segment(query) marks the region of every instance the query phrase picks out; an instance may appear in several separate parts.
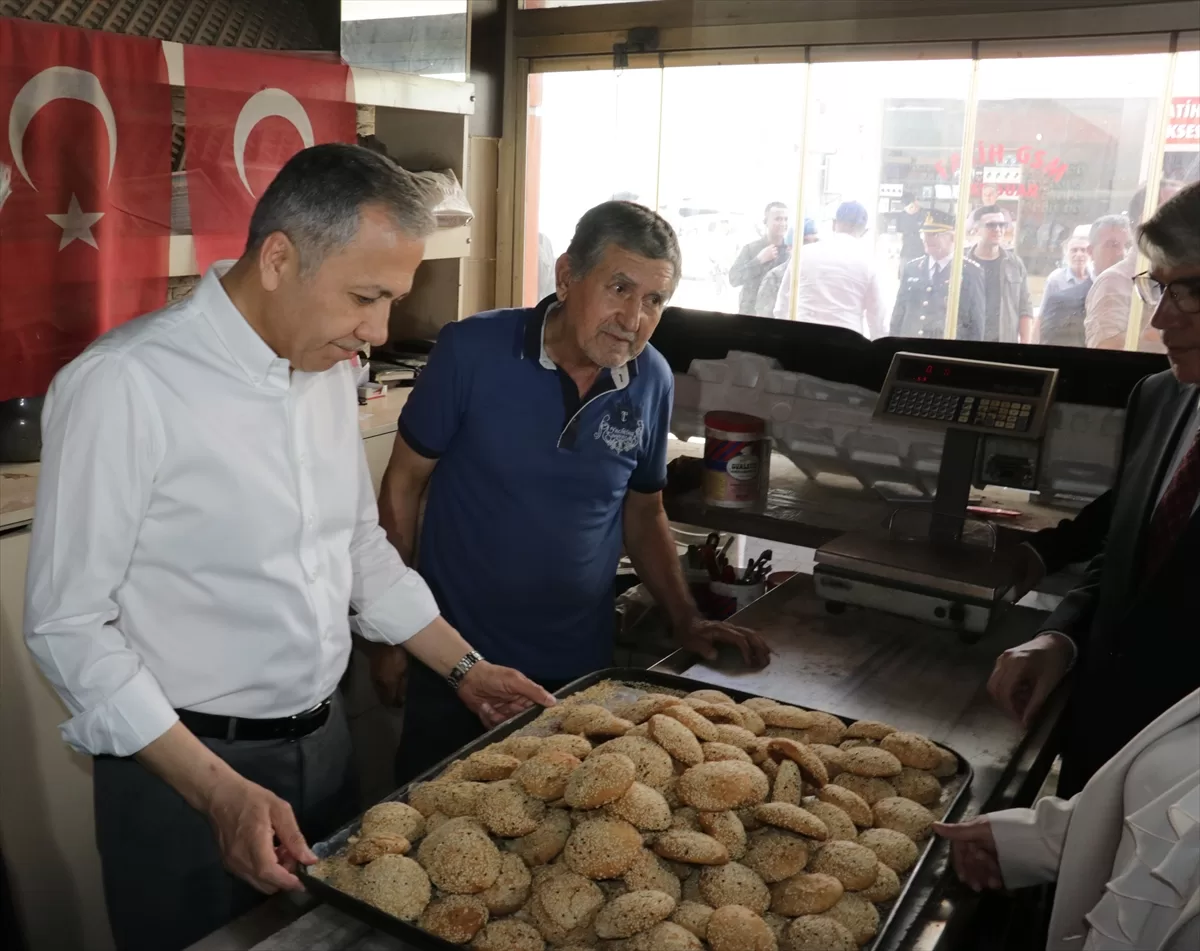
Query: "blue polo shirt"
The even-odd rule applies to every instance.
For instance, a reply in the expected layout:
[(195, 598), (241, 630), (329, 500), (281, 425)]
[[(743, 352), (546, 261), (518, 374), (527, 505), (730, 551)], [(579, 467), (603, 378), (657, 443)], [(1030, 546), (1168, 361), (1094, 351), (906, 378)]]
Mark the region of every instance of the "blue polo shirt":
[(536, 307), (492, 311), (444, 327), (399, 419), (399, 432), (414, 451), (438, 462), (431, 476), (419, 549), (419, 568), (447, 619), (488, 659), (545, 680), (566, 680), (612, 664), (614, 578), (622, 546), (622, 512), (627, 491), (658, 492), (666, 485), (666, 448), (673, 397), (673, 376), (665, 360), (651, 345), (625, 367), (603, 371), (584, 400), (569, 377), (547, 356), (543, 343), (544, 319), (555, 298), (548, 298)]

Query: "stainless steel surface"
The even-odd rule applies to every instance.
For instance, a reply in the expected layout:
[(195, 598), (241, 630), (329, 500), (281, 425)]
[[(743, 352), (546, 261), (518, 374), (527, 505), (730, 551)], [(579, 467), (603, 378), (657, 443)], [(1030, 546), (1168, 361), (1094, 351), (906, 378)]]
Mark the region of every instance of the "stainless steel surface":
[(929, 540), (890, 538), (878, 533), (848, 533), (817, 549), (816, 562), (820, 565), (853, 575), (920, 589), (939, 594), (989, 604), (1001, 598), (1011, 586), (1011, 566), (996, 557), (993, 551), (978, 546), (962, 544), (931, 544)]
[(840, 574), (824, 565), (816, 565), (813, 572), (813, 580), (816, 593), (828, 601), (852, 605), (863, 608), (886, 612), (913, 619), (944, 630), (961, 632), (968, 636), (982, 635), (986, 631), (992, 617), (992, 607), (951, 599), (937, 592), (901, 589), (882, 582), (846, 574)]

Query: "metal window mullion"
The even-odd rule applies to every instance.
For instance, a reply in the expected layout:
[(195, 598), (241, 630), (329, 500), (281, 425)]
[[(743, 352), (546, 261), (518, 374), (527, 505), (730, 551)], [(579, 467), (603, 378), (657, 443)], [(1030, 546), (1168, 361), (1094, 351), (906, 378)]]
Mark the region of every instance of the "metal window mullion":
[[(1167, 62), (1164, 91), (1151, 149), (1151, 165), (1145, 178), (1146, 184), (1141, 220), (1146, 223), (1158, 208), (1158, 200), (1162, 184), (1166, 134), (1173, 108), (1174, 79), (1178, 54), (1177, 46), (1178, 34), (1173, 34)], [(1139, 349), (1144, 313), (1144, 303), (1136, 292), (1131, 294), (1127, 327), (1123, 349), (1127, 351), (1135, 351)], [(1149, 265), (1147, 257), (1139, 247), (1136, 255), (1135, 274), (1148, 269)]]
[[(972, 53), (972, 65), (963, 124), (962, 147), (957, 194), (955, 205), (955, 243), (947, 295), (944, 335), (945, 339), (955, 339), (957, 334), (959, 306), (965, 257), (966, 213), (969, 208), (974, 166), (974, 148), (978, 107), (978, 80), (980, 64), (978, 43), (974, 43)], [(986, 312), (980, 318), (986, 321)]]
[(805, 213), (804, 202), (809, 171), (809, 152), (808, 143), (813, 101), (813, 69), (810, 59), (811, 49), (805, 48), (804, 71), (803, 115), (800, 142), (800, 163), (798, 187), (799, 193), (793, 206), (796, 210), (793, 228), (793, 247), (792, 251), (788, 321), (796, 321), (801, 255), (804, 242), (804, 227)]

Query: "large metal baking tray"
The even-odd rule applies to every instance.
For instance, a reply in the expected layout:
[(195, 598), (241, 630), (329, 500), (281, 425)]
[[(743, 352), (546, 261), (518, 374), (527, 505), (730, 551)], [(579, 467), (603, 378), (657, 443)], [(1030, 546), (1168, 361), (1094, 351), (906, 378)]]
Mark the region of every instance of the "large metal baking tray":
[[(420, 951), (449, 951), (457, 947), (313, 877), (302, 867), (298, 874), (308, 890), (316, 897), (373, 927), (402, 940), (407, 946)], [(629, 685), (633, 689), (644, 687), (662, 688), (686, 693), (701, 689), (719, 689), (739, 702), (760, 695), (741, 691), (659, 671), (634, 668), (606, 668), (587, 675), (561, 688), (554, 696), (562, 699), (607, 681)], [(535, 707), (500, 725), (454, 753), (387, 797), (384, 801), (407, 801), (410, 788), (441, 774), (451, 763), (529, 727), (544, 711)], [(936, 838), (931, 836), (922, 849), (916, 863), (903, 881), (900, 895), (881, 911), (881, 924), (877, 936), (864, 950), (869, 951), (881, 945), (909, 894), (909, 890), (928, 860)], [(327, 858), (343, 850), (362, 824), (360, 815), (328, 838), (311, 846), (318, 858)], [(946, 809), (946, 818), (955, 815), (972, 778), (972, 768), (962, 755), (951, 749), (958, 761), (958, 772), (949, 785), (956, 785)], [(853, 718), (838, 717), (849, 725)]]

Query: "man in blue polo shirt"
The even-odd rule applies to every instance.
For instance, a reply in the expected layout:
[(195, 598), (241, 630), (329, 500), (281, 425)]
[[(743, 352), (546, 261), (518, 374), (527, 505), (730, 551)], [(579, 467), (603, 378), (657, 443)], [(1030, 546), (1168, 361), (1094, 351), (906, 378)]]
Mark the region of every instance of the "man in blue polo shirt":
[[(551, 690), (612, 662), (614, 576), (623, 545), (643, 581), (670, 618), (677, 643), (712, 658), (717, 642), (735, 644), (748, 664), (763, 666), (770, 656), (764, 642), (753, 632), (701, 618), (687, 590), (660, 497), (666, 482), (666, 447), (673, 397), (673, 374), (663, 357), (647, 343), (681, 274), (676, 234), (662, 217), (635, 203), (612, 200), (585, 213), (566, 252), (556, 263), (556, 293), (535, 307), (494, 311), (445, 327), (400, 417), (398, 437), (381, 489), (380, 520), (402, 555), (412, 556), (421, 495), (429, 489), (419, 548), (420, 569), (445, 615), (488, 660), (515, 667)], [(452, 691), (433, 673), (414, 660), (406, 693), (406, 728), (397, 757), (398, 781), (410, 779), (482, 732), (478, 719), (461, 715)]]

